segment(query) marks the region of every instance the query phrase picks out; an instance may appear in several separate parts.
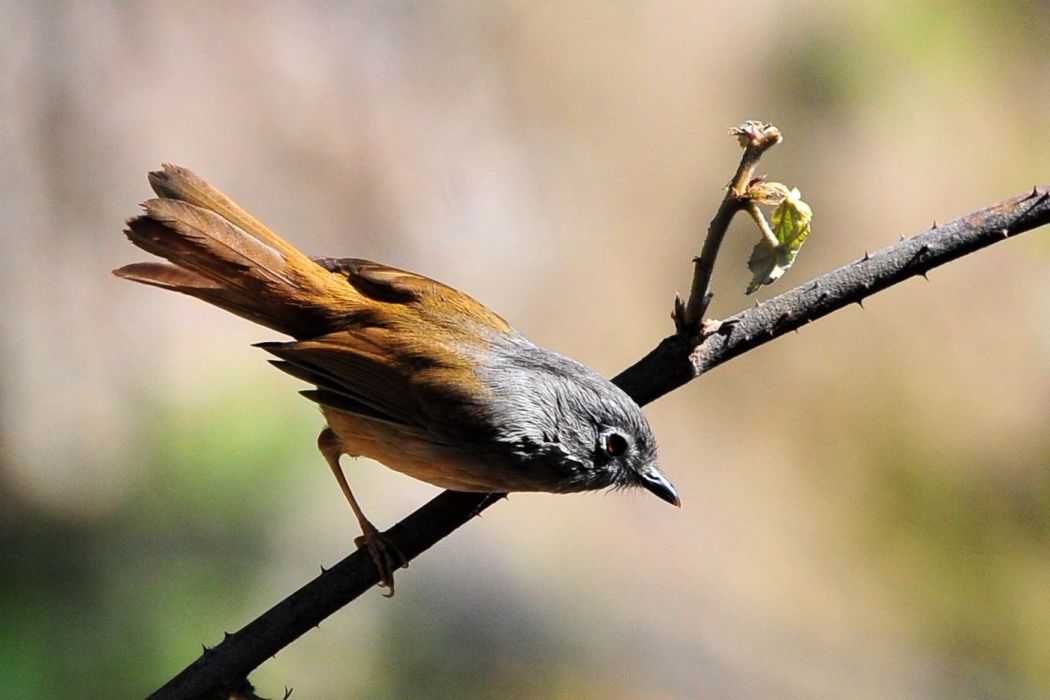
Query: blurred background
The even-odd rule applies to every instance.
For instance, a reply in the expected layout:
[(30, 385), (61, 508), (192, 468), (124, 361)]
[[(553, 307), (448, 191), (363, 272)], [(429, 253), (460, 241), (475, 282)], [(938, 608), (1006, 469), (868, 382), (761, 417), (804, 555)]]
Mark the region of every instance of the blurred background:
[[(198, 655), (352, 550), (357, 527), (314, 443), (321, 416), (252, 344), (275, 335), (198, 301), (116, 280), (110, 269), (145, 257), (122, 238), (122, 223), (150, 193), (144, 174), (166, 160), (191, 167), (310, 253), (373, 258), (440, 278), (492, 306), (536, 341), (614, 375), (672, 330), (668, 314), (740, 153), (727, 128), (749, 118), (774, 121), (786, 136), (759, 170), (800, 189), (815, 211), (813, 232), (792, 271), (756, 296), (765, 298), (917, 231), (1050, 181), (1050, 12), (1045, 2), (767, 2), (233, 3), (8, 2), (0, 4), (0, 275), (0, 672), (6, 698), (137, 697), (155, 689)], [(648, 407), (665, 466), (684, 499), (679, 511), (644, 493), (513, 496), (400, 572), (393, 601), (374, 590), (262, 666), (252, 677), (262, 695), (314, 698), (1037, 698), (1050, 693), (1050, 232), (1043, 229), (982, 251), (756, 350)], [(346, 467), (369, 516), (385, 528), (436, 494), (436, 490), (363, 460)], [(753, 224), (739, 217), (719, 261), (712, 314), (724, 317), (744, 307)]]

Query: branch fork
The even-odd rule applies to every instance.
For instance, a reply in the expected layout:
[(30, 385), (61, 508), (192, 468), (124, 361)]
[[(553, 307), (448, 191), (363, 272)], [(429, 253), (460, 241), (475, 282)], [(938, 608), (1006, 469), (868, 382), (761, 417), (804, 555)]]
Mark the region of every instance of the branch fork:
[(729, 134), (736, 137), (744, 151), (735, 174), (726, 188), (725, 196), (711, 222), (700, 254), (694, 258), (694, 274), (688, 300), (683, 302), (680, 297), (676, 297), (673, 315), (677, 334), (687, 342), (697, 346), (709, 331), (702, 323), (712, 297), (710, 286), (717, 255), (732, 218), (741, 210), (748, 210), (759, 225), (764, 235), (776, 240), (756, 205), (753, 190), (761, 187), (764, 181), (754, 176), (755, 168), (764, 153), (784, 139), (775, 125), (754, 121), (748, 121), (731, 129)]

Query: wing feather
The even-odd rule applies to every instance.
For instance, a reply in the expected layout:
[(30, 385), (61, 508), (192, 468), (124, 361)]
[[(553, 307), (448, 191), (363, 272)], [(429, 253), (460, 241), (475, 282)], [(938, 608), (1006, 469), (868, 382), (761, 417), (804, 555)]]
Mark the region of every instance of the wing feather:
[(314, 262), (331, 272), (345, 276), (350, 285), (360, 294), (376, 301), (414, 306), (435, 321), (449, 320), (451, 326), (461, 325), (465, 318), (482, 327), (497, 333), (510, 333), (514, 330), (504, 319), (468, 295), (425, 276), (364, 259), (352, 258), (312, 258)]
[[(405, 425), (421, 425), (421, 407), (410, 377), (404, 373), (391, 355), (379, 352), (360, 330), (348, 330), (309, 340), (284, 343), (265, 343), (258, 345), (283, 361), (276, 365), (286, 372), (318, 387), (322, 393), (307, 397), (342, 410), (347, 410), (347, 400), (366, 409), (353, 411)], [(330, 394), (341, 398), (340, 405), (321, 399)]]

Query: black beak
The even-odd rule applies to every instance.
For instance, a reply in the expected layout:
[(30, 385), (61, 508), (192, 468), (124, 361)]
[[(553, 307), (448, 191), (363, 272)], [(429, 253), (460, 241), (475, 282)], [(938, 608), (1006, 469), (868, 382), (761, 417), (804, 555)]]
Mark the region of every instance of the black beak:
[(641, 474), (641, 485), (649, 491), (661, 499), (675, 506), (680, 507), (681, 503), (675, 488), (659, 470), (654, 468)]

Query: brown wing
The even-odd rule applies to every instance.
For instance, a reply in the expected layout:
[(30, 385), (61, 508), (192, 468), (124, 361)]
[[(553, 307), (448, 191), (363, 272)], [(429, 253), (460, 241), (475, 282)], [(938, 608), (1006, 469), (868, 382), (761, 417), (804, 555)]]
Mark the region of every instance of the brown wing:
[(258, 345), (279, 358), (274, 365), (300, 379), (315, 385), (318, 389), (301, 392), (321, 405), (428, 432), (434, 440), (452, 442), (458, 439), (475, 439), (485, 432), (483, 410), (485, 403), (484, 389), (478, 381), (466, 356), (447, 343), (424, 347), (411, 335), (407, 336), (394, 329), (375, 326), (353, 328), (312, 339), (286, 343), (265, 343)]
[(484, 389), (472, 369), (477, 353), (497, 335), (516, 332), (503, 319), (465, 294), (424, 276), (361, 259), (314, 258), (321, 267), (344, 277), (359, 297), (372, 301), (362, 311), (348, 316), (346, 325), (336, 332), (291, 343), (265, 343), (260, 346), (281, 359), (273, 364), (290, 374), (318, 387), (302, 394), (325, 406), (431, 432), (433, 439), (469, 439), (484, 431)]
[(400, 369), (394, 355), (378, 346), (366, 329), (343, 331), (308, 340), (285, 343), (264, 343), (259, 346), (278, 357), (281, 361), (272, 363), (292, 375), (317, 386), (320, 394), (311, 394), (311, 398), (323, 404), (400, 424), (411, 425), (418, 423), (418, 402), (413, 396), (410, 375)]
[(454, 325), (469, 322), (480, 325), (499, 333), (513, 332), (512, 327), (501, 317), (469, 296), (453, 288), (422, 275), (367, 260), (354, 258), (313, 258), (314, 262), (331, 272), (345, 276), (350, 285), (360, 294), (376, 301), (397, 304), (418, 305), (420, 311), (428, 320), (440, 322), (446, 318)]

